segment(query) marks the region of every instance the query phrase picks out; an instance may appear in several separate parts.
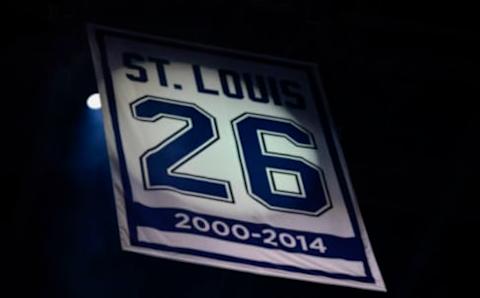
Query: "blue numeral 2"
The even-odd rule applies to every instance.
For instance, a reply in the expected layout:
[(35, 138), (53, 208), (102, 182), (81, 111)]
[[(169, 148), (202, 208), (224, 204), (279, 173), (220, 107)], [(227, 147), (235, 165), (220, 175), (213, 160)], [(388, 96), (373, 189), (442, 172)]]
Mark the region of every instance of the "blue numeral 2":
[(163, 118), (169, 118), (184, 121), (185, 125), (179, 130), (157, 145), (143, 153), (140, 158), (144, 187), (148, 190), (166, 189), (195, 196), (225, 201), (233, 202), (230, 185), (228, 181), (189, 174), (179, 173), (177, 169), (212, 144), (219, 138), (214, 118), (196, 105), (157, 97), (145, 96), (132, 103), (130, 107), (134, 118), (141, 121), (155, 122)]

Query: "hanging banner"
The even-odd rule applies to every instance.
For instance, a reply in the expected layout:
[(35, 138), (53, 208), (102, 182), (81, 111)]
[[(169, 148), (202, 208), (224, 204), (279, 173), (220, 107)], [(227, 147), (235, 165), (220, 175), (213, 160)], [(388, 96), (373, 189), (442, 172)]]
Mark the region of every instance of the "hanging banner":
[(315, 66), (311, 64), (210, 47), (95, 26), (90, 26), (89, 35), (101, 99), (122, 248), (128, 251), (176, 260), (260, 274), (307, 281), (385, 291), (385, 287), (371, 248), (350, 183), (342, 152), (334, 132)]

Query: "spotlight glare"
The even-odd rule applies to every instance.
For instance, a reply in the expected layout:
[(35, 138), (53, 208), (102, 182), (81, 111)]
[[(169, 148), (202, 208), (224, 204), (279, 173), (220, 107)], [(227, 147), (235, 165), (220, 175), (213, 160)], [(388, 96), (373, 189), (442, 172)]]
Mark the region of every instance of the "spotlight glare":
[(90, 95), (87, 100), (86, 105), (87, 103), (88, 108), (95, 110), (96, 110), (101, 108), (101, 104), (100, 97), (98, 93), (93, 93), (95, 94)]

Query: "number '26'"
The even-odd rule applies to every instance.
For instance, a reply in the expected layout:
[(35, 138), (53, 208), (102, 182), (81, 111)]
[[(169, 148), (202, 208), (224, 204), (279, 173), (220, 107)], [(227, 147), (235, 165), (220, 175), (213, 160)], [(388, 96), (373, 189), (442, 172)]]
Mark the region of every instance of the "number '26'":
[[(231, 121), (240, 160), (246, 189), (251, 197), (269, 209), (285, 212), (300, 213), (310, 215), (318, 215), (330, 208), (331, 204), (325, 180), (323, 170), (312, 163), (300, 157), (268, 151), (265, 142), (265, 136), (275, 136), (285, 138), (296, 147), (316, 149), (315, 141), (312, 134), (304, 128), (290, 120), (250, 113), (244, 113)], [(148, 190), (169, 190), (198, 197), (233, 202), (230, 181), (179, 172), (177, 169), (203, 151), (220, 138), (215, 118), (194, 104), (150, 96), (145, 96), (131, 103), (131, 111), (134, 118), (140, 121), (155, 122), (163, 118), (169, 118), (184, 121), (184, 126), (155, 146), (145, 151), (140, 158), (144, 187)], [(278, 185), (277, 180), (287, 176), (290, 181), (295, 181), (296, 187), (287, 190)]]

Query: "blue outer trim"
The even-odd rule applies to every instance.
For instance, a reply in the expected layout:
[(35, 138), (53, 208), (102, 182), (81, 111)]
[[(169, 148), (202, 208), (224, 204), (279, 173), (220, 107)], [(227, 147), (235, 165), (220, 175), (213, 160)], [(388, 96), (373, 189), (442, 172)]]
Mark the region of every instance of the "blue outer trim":
[(145, 42), (186, 49), (244, 60), (278, 65), (306, 72), (309, 79), (309, 83), (316, 103), (330, 155), (335, 168), (350, 219), (352, 223), (355, 235), (365, 248), (360, 234), (360, 230), (345, 176), (336, 147), (333, 136), (333, 131), (328, 120), (320, 88), (315, 82), (314, 68), (288, 61), (279, 60), (272, 58), (251, 56), (244, 54), (214, 48), (208, 49), (198, 46), (182, 44), (167, 40), (162, 40), (102, 29), (95, 28), (95, 37), (99, 46), (102, 69), (105, 82), (108, 103), (114, 132), (125, 199), (129, 232), (131, 244), (141, 247), (153, 248), (171, 252), (175, 252), (205, 257), (220, 260), (288, 271), (302, 273), (315, 276), (322, 276), (344, 280), (359, 281), (374, 284), (374, 279), (363, 249), (361, 260), (364, 264), (366, 277), (354, 277), (342, 274), (336, 274), (315, 270), (307, 270), (295, 267), (255, 261), (200, 251), (192, 249), (186, 249), (155, 244), (151, 244), (139, 242), (136, 229), (135, 208), (123, 151), (116, 110), (114, 89), (110, 70), (108, 63), (105, 42), (105, 36), (127, 39), (139, 42)]

